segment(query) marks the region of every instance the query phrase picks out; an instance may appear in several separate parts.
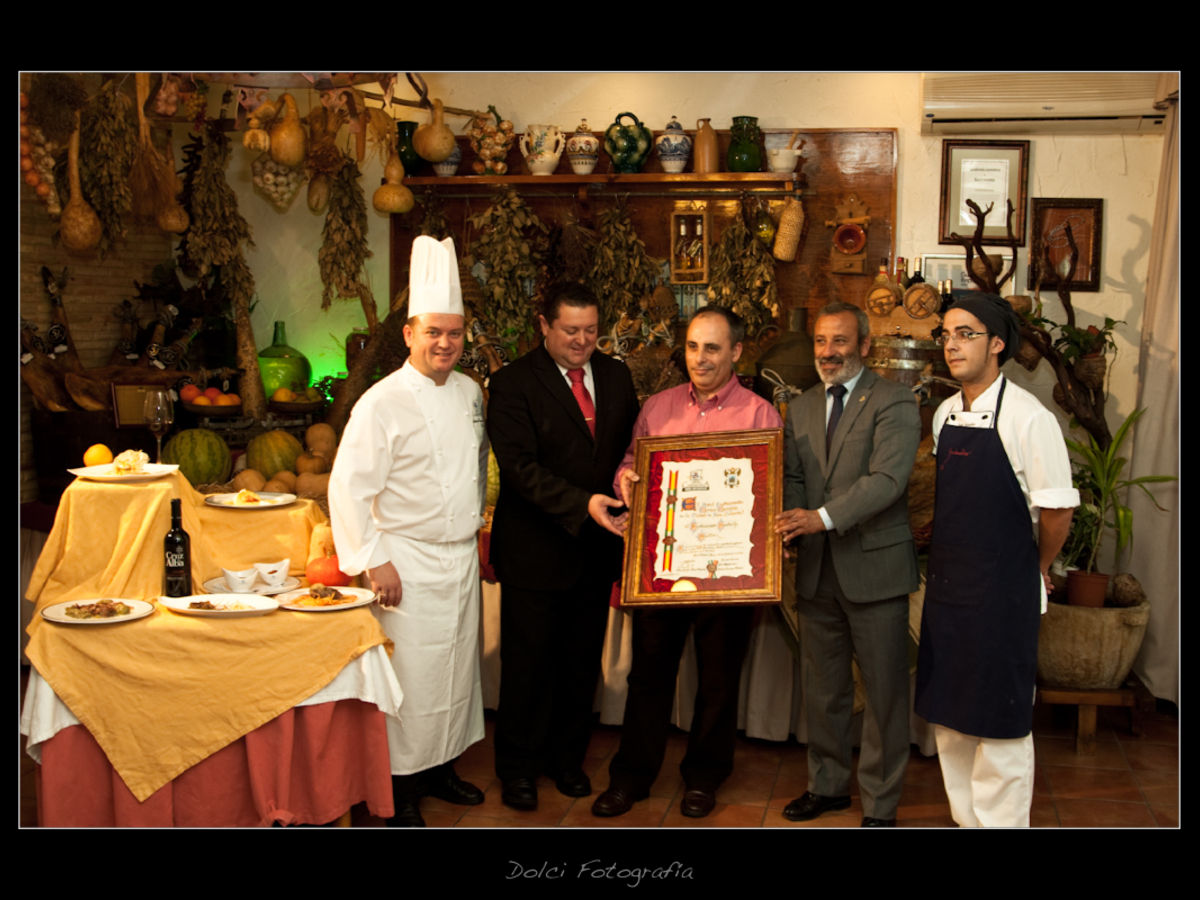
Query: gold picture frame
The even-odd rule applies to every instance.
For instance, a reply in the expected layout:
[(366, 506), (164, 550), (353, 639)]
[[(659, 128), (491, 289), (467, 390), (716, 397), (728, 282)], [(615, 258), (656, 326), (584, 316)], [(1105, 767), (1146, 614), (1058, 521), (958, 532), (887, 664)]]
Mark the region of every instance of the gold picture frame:
[(764, 604), (781, 602), (782, 545), (774, 529), (782, 504), (783, 429), (766, 429), (638, 438), (635, 445), (635, 471), (638, 476), (626, 538), (621, 603), (623, 608)]

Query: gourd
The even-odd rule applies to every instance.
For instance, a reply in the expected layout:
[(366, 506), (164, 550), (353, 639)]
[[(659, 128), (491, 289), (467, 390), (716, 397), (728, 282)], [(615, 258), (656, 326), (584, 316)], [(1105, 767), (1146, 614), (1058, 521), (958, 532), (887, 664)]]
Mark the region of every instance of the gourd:
[(266, 482), (261, 490), (265, 493), (291, 493), (286, 483), (277, 477)]
[(385, 183), (376, 190), (372, 199), (375, 209), (382, 213), (401, 214), (411, 211), (415, 202), (412, 192), (400, 182), (406, 174), (397, 150), (393, 148), (384, 169)]
[(235, 476), (232, 482), (233, 491), (249, 490), (255, 492), (262, 491), (267, 479), (258, 471), (251, 469), (244, 469)]
[(335, 430), (329, 425), (325, 423), (317, 423), (306, 429), (305, 442), (311, 454), (323, 457), (332, 465), (337, 450), (337, 438)]
[(80, 113), (75, 111), (75, 128), (69, 138), (68, 171), (70, 198), (61, 213), (59, 234), (62, 244), (69, 252), (86, 253), (97, 247), (102, 236), (103, 226), (93, 208), (84, 200), (79, 175)]
[(296, 484), (296, 474), (286, 470), (282, 470), (276, 474), (272, 480), (283, 483), (289, 493), (294, 492)]
[(224, 483), (229, 477), (232, 467), (232, 457), (230, 449), (220, 435), (209, 429), (198, 428), (185, 430), (172, 437), (162, 449), (162, 462), (177, 465), (180, 471), (194, 487), (203, 484)]
[(303, 164), (308, 152), (308, 135), (301, 122), (296, 104), (290, 94), (285, 93), (280, 98), (280, 102), (285, 108), (283, 118), (277, 117), (270, 127), (270, 143), (269, 152), (271, 157), (276, 163), (294, 168)]
[(330, 475), (328, 474), (303, 473), (297, 476), (295, 493), (301, 497), (313, 497), (326, 496)]
[(299, 441), (288, 432), (277, 429), (257, 436), (249, 442), (246, 452), (248, 468), (256, 470), (269, 480), (282, 470), (294, 470), (296, 458), (304, 451)]
[(419, 156), (428, 161), (435, 163), (443, 161), (451, 155), (455, 146), (454, 133), (444, 124), (443, 105), (439, 99), (433, 99), (432, 121), (420, 126), (413, 133), (412, 144)]
[(306, 473), (319, 474), (323, 474), (329, 470), (329, 462), (323, 457), (306, 452), (297, 457), (295, 467), (296, 474), (301, 475)]

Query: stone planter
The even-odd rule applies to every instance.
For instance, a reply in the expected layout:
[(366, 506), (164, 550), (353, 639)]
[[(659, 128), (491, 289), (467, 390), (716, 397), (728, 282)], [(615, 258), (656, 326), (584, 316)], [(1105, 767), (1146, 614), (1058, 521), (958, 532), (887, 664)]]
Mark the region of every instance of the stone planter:
[(1051, 602), (1041, 621), (1038, 652), (1038, 677), (1040, 682), (1049, 686), (1082, 689), (1115, 689), (1121, 686), (1131, 669), (1142, 644), (1150, 611), (1150, 604), (1146, 602), (1132, 608), (1092, 608), (1065, 605)]

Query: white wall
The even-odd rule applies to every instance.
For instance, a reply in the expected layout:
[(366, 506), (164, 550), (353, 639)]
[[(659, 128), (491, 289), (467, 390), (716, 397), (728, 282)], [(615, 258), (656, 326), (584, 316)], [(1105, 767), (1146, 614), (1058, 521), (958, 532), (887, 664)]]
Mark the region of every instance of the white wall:
[[(910, 259), (930, 253), (961, 253), (960, 247), (937, 244), (942, 141), (920, 135), (919, 75), (878, 73), (426, 73), (429, 94), (449, 106), (481, 110), (491, 103), (521, 131), (530, 123), (553, 123), (570, 132), (585, 117), (594, 133), (601, 133), (621, 112), (632, 112), (653, 130), (661, 129), (673, 115), (691, 131), (700, 117), (711, 118), (714, 128), (728, 128), (734, 115), (756, 115), (762, 127), (893, 127), (898, 129), (899, 161), (897, 255)], [(1090, 137), (1031, 136), (1029, 197), (1101, 198), (1105, 200), (1101, 292), (1073, 294), (1078, 325), (1101, 324), (1106, 316), (1127, 322), (1115, 332), (1119, 351), (1113, 370), (1108, 416), (1113, 429), (1134, 409), (1137, 353), (1161, 146), (1161, 137), (1107, 135)], [(252, 192), (249, 173), (252, 153), (236, 148), (228, 173), (258, 246), (246, 256), (256, 278), (260, 302), (252, 317), (260, 348), (270, 343), (274, 319), (287, 319), (289, 341), (310, 356), (318, 373), (342, 368), (340, 342), (353, 326), (365, 324), (358, 300), (336, 301), (332, 310), (322, 313), (317, 259), (324, 217), (308, 212), (302, 191), (287, 214), (278, 213)], [(369, 239), (376, 255), (367, 266), (382, 316), (388, 305), (388, 220), (370, 209)], [(1051, 409), (1052, 376), (1047, 363), (1031, 375), (1010, 362), (1011, 378), (1036, 392)], [(362, 166), (367, 202), (382, 176), (382, 163), (372, 160)], [(1019, 250), (1021, 282), (1010, 293), (1023, 293), (1029, 247)], [(1065, 319), (1056, 297), (1044, 296), (1048, 318)], [(302, 114), (318, 99), (297, 92)], [(415, 99), (410, 86), (402, 79), (396, 95)], [(458, 132), (466, 120), (448, 116), (449, 127)], [(821, 232), (814, 229), (807, 240), (821, 240)]]

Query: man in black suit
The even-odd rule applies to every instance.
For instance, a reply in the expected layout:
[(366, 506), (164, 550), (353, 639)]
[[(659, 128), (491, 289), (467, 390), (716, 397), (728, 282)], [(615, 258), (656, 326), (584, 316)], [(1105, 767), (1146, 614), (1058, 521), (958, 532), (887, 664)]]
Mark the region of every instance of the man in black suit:
[(592, 706), (600, 666), (612, 583), (620, 577), (626, 514), (608, 493), (629, 441), (640, 406), (628, 367), (595, 351), (599, 331), (597, 298), (583, 285), (565, 282), (549, 289), (539, 321), (544, 338), (543, 345), (491, 376), (486, 425), (500, 472), (501, 486), (492, 528), (490, 560), (503, 587), (501, 606), (501, 686), (495, 736), (495, 760), (504, 804), (521, 810), (537, 807), (536, 779), (543, 773), (553, 778), (559, 791), (568, 796), (589, 796), (592, 786), (581, 765), (590, 739)]

